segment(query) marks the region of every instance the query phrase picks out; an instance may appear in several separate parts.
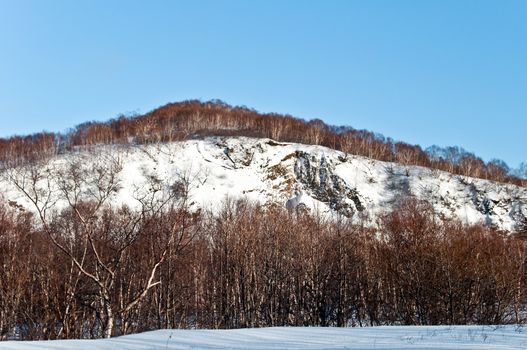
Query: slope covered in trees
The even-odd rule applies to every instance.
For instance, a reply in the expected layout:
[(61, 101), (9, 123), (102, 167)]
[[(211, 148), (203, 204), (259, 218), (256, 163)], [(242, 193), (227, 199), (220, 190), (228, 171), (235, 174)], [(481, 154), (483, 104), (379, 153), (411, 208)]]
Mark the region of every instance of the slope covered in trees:
[(527, 180), (521, 177), (521, 173), (512, 174), (503, 162), (497, 161), (485, 162), (474, 155), (453, 147), (444, 150), (432, 149), (427, 152), (418, 146), (392, 140), (371, 132), (347, 127), (330, 126), (319, 120), (306, 121), (288, 115), (272, 114), (262, 114), (245, 107), (232, 107), (220, 101), (201, 102), (197, 101), (187, 101), (166, 105), (144, 115), (127, 117), (123, 116), (107, 122), (97, 122), (81, 124), (65, 135), (49, 133), (42, 133), (24, 137), (14, 137), (7, 139), (0, 139), (0, 162), (16, 164), (55, 154), (81, 146), (101, 144), (140, 144), (172, 141), (214, 135), (265, 137), (278, 141), (322, 145), (348, 153), (385, 161), (392, 161), (407, 165), (417, 165), (434, 168), (461, 175), (527, 186)]

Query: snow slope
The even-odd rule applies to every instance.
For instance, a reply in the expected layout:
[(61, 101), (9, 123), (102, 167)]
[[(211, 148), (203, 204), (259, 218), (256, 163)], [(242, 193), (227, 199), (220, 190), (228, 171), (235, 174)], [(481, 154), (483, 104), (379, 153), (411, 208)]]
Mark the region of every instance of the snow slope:
[[(384, 211), (391, 208), (398, 198), (409, 196), (429, 200), (441, 216), (458, 218), (467, 223), (485, 223), (507, 231), (514, 231), (521, 228), (527, 217), (527, 189), (512, 185), (454, 175), (433, 169), (378, 161), (363, 157), (348, 155), (325, 147), (299, 144), (280, 143), (267, 139), (258, 139), (242, 137), (212, 137), (201, 140), (192, 140), (163, 144), (133, 146), (121, 148), (114, 146), (101, 146), (59, 156), (43, 167), (49, 170), (48, 179), (60, 179), (59, 170), (75, 160), (89, 171), (95, 164), (107, 161), (109, 155), (118, 158), (122, 169), (119, 174), (120, 189), (112, 199), (114, 203), (125, 203), (132, 206), (138, 203), (137, 199), (150, 185), (146, 179), (156, 179), (157, 183), (171, 184), (185, 180), (189, 182), (191, 205), (195, 208), (218, 210), (226, 197), (247, 199), (265, 204), (278, 203), (292, 209), (296, 208), (333, 214), (337, 213), (349, 217), (375, 217)], [(4, 197), (14, 206), (21, 206), (31, 211), (31, 204), (4, 178), (0, 183)]]
[(107, 350), (128, 349), (132, 350), (163, 349), (280, 349), (418, 349), (442, 350), (455, 349), (461, 350), (475, 349), (527, 349), (527, 328), (512, 326), (502, 326), (498, 328), (486, 326), (433, 326), (423, 327), (399, 326), (394, 327), (348, 328), (273, 328), (226, 330), (162, 330), (114, 338), (107, 340), (74, 340), (23, 342), (0, 342), (0, 350), (62, 349), (77, 350)]

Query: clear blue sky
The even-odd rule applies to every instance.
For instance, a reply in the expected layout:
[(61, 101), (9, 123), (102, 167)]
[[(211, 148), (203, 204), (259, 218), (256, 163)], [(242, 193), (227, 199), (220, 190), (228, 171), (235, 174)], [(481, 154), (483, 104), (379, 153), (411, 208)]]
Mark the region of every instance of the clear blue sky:
[(459, 145), (487, 159), (502, 158), (513, 167), (527, 158), (527, 1), (498, 0), (494, 1), (441, 0), (433, 1), (202, 1), (46, 1), (0, 0), (0, 136), (31, 133), (39, 130), (62, 131), (83, 121), (108, 119), (125, 112), (145, 112), (168, 102), (194, 98), (205, 99), (218, 98), (235, 105), (246, 105), (264, 112), (282, 112), (309, 119), (320, 118), (329, 123), (368, 129), (408, 142), (423, 145)]

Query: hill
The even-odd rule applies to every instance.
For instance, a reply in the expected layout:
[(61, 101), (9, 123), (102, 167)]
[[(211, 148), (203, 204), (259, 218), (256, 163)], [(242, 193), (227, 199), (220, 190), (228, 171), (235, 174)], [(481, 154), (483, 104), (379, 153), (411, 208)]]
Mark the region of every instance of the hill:
[(348, 128), (332, 128), (319, 121), (307, 122), (287, 116), (262, 115), (250, 110), (217, 103), (186, 102), (166, 106), (145, 115), (82, 125), (66, 134), (44, 134), (0, 140), (0, 341), (14, 338), (35, 340), (109, 337), (166, 328), (256, 328), (274, 326), (319, 326), (505, 324), (525, 322), (527, 311), (527, 240), (527, 191), (524, 180), (509, 175), (498, 163), (484, 163), (471, 155), (449, 152), (446, 160), (437, 152), (428, 154), (421, 149)]

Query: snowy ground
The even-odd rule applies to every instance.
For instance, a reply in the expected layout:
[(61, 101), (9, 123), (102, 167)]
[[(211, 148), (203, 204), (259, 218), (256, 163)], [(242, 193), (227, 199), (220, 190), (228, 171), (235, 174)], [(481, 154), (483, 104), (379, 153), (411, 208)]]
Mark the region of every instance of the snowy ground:
[[(264, 204), (279, 203), (289, 207), (295, 207), (301, 204), (313, 211), (331, 213), (336, 206), (343, 211), (367, 214), (372, 219), (387, 209), (398, 196), (412, 195), (430, 202), (443, 217), (455, 217), (467, 223), (487, 223), (507, 231), (514, 231), (527, 214), (527, 189), (511, 185), (453, 175), (449, 173), (427, 168), (378, 161), (363, 157), (349, 155), (324, 147), (318, 146), (275, 142), (268, 139), (258, 139), (239, 137), (228, 138), (212, 137), (207, 139), (123, 148), (108, 146), (99, 146), (90, 150), (58, 156), (42, 169), (42, 179), (39, 184), (39, 190), (44, 194), (48, 188), (47, 180), (52, 179), (51, 188), (56, 188), (54, 181), (62, 178), (61, 172), (73, 162), (89, 171), (97, 164), (107, 164), (107, 154), (120, 159), (122, 167), (118, 175), (120, 191), (112, 198), (114, 203), (138, 204), (137, 199), (148, 186), (145, 179), (154, 177), (164, 183), (171, 184), (177, 179), (188, 178), (190, 186), (190, 202), (193, 209), (218, 209), (226, 197), (243, 198)], [(19, 205), (31, 211), (34, 206), (9, 181), (0, 177), (0, 195), (15, 206)], [(56, 204), (61, 207), (60, 199)]]
[(396, 327), (347, 328), (275, 328), (228, 330), (162, 330), (104, 340), (84, 340), (25, 342), (0, 342), (0, 349), (20, 350), (25, 349), (66, 349), (77, 350), (86, 349), (103, 350), (130, 349), (134, 350), (151, 349), (312, 349), (429, 349), (437, 350), (452, 349), (527, 349), (527, 328), (512, 326), (493, 327), (487, 326), (461, 326), (451, 327), (443, 326), (421, 327), (400, 326)]

